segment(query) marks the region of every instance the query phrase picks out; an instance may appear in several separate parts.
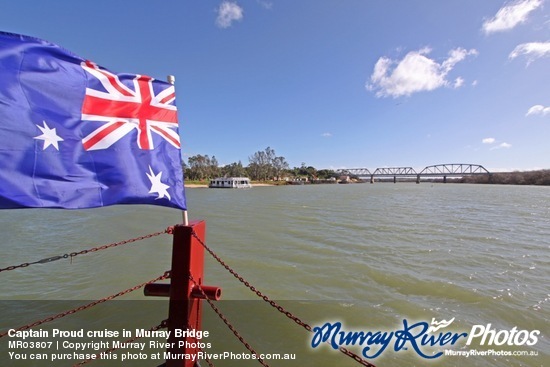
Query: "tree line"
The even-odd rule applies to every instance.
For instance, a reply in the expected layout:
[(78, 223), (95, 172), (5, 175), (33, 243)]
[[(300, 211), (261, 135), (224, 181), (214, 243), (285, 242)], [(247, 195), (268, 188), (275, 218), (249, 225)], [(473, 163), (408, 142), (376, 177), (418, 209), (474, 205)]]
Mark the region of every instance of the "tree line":
[[(248, 165), (244, 166), (241, 161), (236, 162), (220, 167), (218, 161), (215, 156), (203, 155), (199, 154), (188, 158), (188, 162), (183, 164), (186, 180), (203, 181), (219, 177), (247, 177), (255, 181), (274, 181), (286, 179), (299, 179), (306, 178), (310, 180), (328, 180), (332, 178), (338, 178), (339, 174), (333, 170), (322, 169), (318, 170), (314, 167), (302, 163), (300, 167), (290, 168), (285, 157), (277, 155), (272, 148), (268, 147), (264, 150), (258, 151), (248, 157)], [(536, 171), (493, 173), (489, 175), (481, 175), (465, 176), (456, 182), (467, 183), (479, 183), (525, 185), (550, 185), (550, 170), (538, 170)]]
[(215, 156), (203, 155), (199, 154), (188, 158), (187, 164), (184, 162), (184, 170), (186, 179), (200, 181), (208, 180), (219, 177), (249, 177), (251, 180), (258, 181), (282, 180), (286, 178), (295, 179), (306, 177), (310, 180), (320, 179), (324, 180), (338, 177), (338, 173), (332, 170), (318, 170), (312, 166), (308, 166), (304, 163), (299, 167), (290, 168), (288, 163), (285, 157), (277, 155), (274, 149), (268, 147), (264, 150), (258, 151), (248, 157), (248, 165), (244, 166), (241, 161), (236, 162), (220, 167), (218, 160)]
[(489, 175), (466, 176), (461, 179), (461, 182), (466, 183), (484, 183), (493, 184), (516, 185), (550, 185), (550, 170), (534, 170), (536, 171), (512, 172), (502, 172), (492, 173)]

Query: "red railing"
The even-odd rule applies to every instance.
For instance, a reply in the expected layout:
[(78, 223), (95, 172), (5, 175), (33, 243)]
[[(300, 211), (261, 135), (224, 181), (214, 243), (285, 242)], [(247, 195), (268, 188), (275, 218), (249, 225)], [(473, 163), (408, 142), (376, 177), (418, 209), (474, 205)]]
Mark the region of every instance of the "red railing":
[[(205, 221), (195, 221), (187, 225), (179, 225), (168, 228), (164, 231), (90, 249), (52, 257), (19, 265), (0, 268), (0, 272), (24, 268), (36, 264), (43, 264), (114, 247), (165, 234), (173, 234), (172, 262), (171, 270), (154, 279), (113, 295), (35, 322), (13, 329), (25, 330), (89, 308), (144, 287), (145, 296), (154, 296), (169, 297), (169, 310), (168, 318), (150, 330), (158, 330), (167, 327), (170, 332), (167, 342), (167, 353), (174, 355), (197, 355), (201, 350), (195, 333), (202, 332), (202, 301), (206, 300), (214, 311), (240, 341), (252, 354), (260, 356), (239, 333), (212, 301), (219, 300), (221, 296), (221, 288), (204, 285), (204, 256), (205, 250), (232, 275), (263, 300), (309, 332), (313, 331), (311, 326), (278, 304), (252, 285), (227, 264), (207, 246), (205, 241), (206, 225)], [(196, 359), (170, 358), (162, 366), (169, 367), (195, 367)], [(360, 364), (367, 367), (375, 366), (342, 346), (340, 351)], [(258, 356), (257, 361), (262, 365), (269, 367), (265, 361)], [(90, 359), (74, 364), (78, 366), (94, 361)], [(170, 284), (156, 282), (170, 278)], [(100, 354), (113, 353), (117, 349), (110, 349)], [(0, 338), (7, 336), (7, 332), (0, 332)], [(213, 366), (212, 361), (206, 360), (209, 366)]]

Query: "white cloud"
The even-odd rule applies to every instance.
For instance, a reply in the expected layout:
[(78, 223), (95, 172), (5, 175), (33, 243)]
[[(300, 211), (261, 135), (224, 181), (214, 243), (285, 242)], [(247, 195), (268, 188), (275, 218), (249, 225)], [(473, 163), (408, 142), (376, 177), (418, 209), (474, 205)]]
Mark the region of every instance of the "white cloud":
[[(506, 142), (502, 142), (501, 144), (495, 145), (490, 148), (490, 150), (501, 149), (507, 149), (512, 147), (512, 145)], [(496, 141), (496, 139), (491, 137), (487, 138), (482, 139), (482, 143), (485, 144), (491, 145), (495, 143)]]
[(464, 79), (461, 77), (457, 77), (455, 80), (454, 85), (455, 90), (456, 88), (460, 88), (464, 83)]
[(474, 56), (478, 54), (477, 50), (473, 49), (469, 50), (466, 50), (462, 48), (458, 48), (451, 50), (449, 53), (449, 57), (448, 59), (444, 61), (442, 65), (444, 70), (447, 72), (451, 71), (454, 66), (459, 62), (463, 60), (469, 55), (474, 55)]
[(328, 132), (326, 132), (321, 135), (324, 137), (332, 137), (332, 134)]
[(550, 114), (550, 107), (546, 107), (542, 105), (535, 105), (531, 107), (526, 114), (526, 116), (533, 115), (537, 115), (539, 114), (544, 116)]
[(227, 28), (231, 26), (234, 21), (238, 21), (242, 20), (243, 16), (243, 9), (237, 4), (233, 2), (227, 1), (223, 1), (220, 5), (217, 11), (218, 14), (216, 20), (216, 25), (221, 28)]
[[(388, 96), (397, 97), (405, 95), (408, 96), (415, 92), (430, 91), (441, 87), (451, 85), (446, 79), (448, 74), (454, 67), (459, 62), (463, 60), (470, 55), (478, 55), (475, 49), (467, 50), (460, 48), (453, 49), (448, 54), (448, 58), (441, 63), (429, 58), (427, 55), (432, 51), (427, 47), (419, 50), (410, 52), (401, 60), (392, 60), (386, 57), (381, 57), (376, 63), (370, 79), (370, 83), (366, 83), (366, 88), (371, 91), (375, 91), (378, 97)], [(454, 83), (455, 87), (463, 84), (464, 80), (461, 78), (457, 78)]]
[(500, 9), (493, 18), (488, 20), (483, 23), (482, 29), (488, 34), (501, 31), (505, 31), (513, 28), (519, 24), (526, 21), (530, 13), (543, 4), (543, 0), (520, 0), (508, 4)]
[(266, 9), (271, 10), (273, 7), (273, 3), (271, 1), (263, 0), (257, 0), (258, 3)]
[(491, 150), (500, 149), (505, 148), (503, 149), (508, 149), (512, 147), (512, 145), (506, 142), (503, 142), (497, 146), (492, 147)]
[(528, 58), (528, 64), (535, 60), (546, 56), (550, 56), (550, 42), (531, 42), (529, 43), (524, 43), (517, 46), (515, 48), (509, 55), (509, 59), (513, 59), (519, 56), (524, 55)]

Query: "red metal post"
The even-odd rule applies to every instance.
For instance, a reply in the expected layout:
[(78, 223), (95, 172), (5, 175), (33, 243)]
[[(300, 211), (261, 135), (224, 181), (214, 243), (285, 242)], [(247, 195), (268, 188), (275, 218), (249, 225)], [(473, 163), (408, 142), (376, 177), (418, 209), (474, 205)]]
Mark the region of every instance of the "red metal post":
[[(195, 285), (191, 280), (189, 274), (198, 284), (202, 284), (204, 272), (204, 248), (200, 243), (198, 239), (193, 236), (193, 231), (203, 242), (205, 238), (205, 229), (206, 225), (204, 221), (198, 221), (186, 226), (174, 226), (173, 241), (171, 276), (168, 328), (170, 335), (168, 342), (170, 346), (166, 351), (172, 355), (198, 354), (197, 339), (186, 336), (193, 330), (201, 330), (201, 319), (202, 303), (200, 299), (194, 298), (191, 294)], [(195, 361), (188, 359), (175, 358), (166, 360), (166, 367), (195, 367)]]
[[(214, 300), (218, 300), (221, 296), (221, 288), (203, 285), (204, 267), (204, 248), (201, 242), (205, 243), (205, 235), (206, 223), (202, 221), (195, 221), (187, 225), (178, 225), (173, 228), (173, 243), (171, 273), (171, 284), (148, 284), (144, 290), (145, 296), (170, 296), (169, 307), (168, 326), (169, 333), (167, 353), (170, 358), (166, 358), (166, 362), (161, 366), (172, 367), (194, 367), (197, 359), (185, 358), (185, 355), (196, 355), (199, 350), (198, 343), (203, 341), (195, 337), (197, 331), (201, 331), (202, 299), (206, 298)], [(202, 293), (196, 285), (201, 285)]]

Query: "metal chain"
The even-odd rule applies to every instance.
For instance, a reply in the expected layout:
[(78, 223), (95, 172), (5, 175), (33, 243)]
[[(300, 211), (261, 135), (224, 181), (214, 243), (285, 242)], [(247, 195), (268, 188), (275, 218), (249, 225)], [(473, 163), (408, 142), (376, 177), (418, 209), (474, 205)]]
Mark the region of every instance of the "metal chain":
[(286, 310), (281, 306), (257, 289), (241, 276), (234, 270), (228, 265), (218, 256), (197, 236), (195, 232), (191, 233), (209, 253), (227, 270), (236, 278), (258, 296), (282, 313), (299, 325), (305, 328), (306, 330), (311, 332), (312, 330), (311, 326), (301, 320), (290, 312)]
[(52, 262), (58, 260), (62, 259), (71, 258), (71, 263), (73, 257), (80, 255), (98, 251), (114, 247), (147, 239), (158, 236), (164, 234), (171, 234), (173, 231), (173, 227), (169, 227), (163, 231), (150, 234), (118, 242), (95, 247), (77, 252), (73, 252), (66, 254), (55, 256), (32, 262), (23, 263), (19, 265), (9, 266), (5, 268), (0, 268), (0, 272), (13, 270), (19, 268), (24, 268), (36, 264), (43, 264)]
[[(170, 271), (166, 271), (164, 274), (154, 279), (144, 283), (137, 285), (133, 287), (120, 292), (114, 295), (109, 296), (82, 306), (63, 312), (53, 316), (48, 317), (42, 320), (37, 321), (33, 323), (22, 326), (13, 330), (20, 331), (30, 329), (36, 326), (73, 314), (77, 312), (82, 311), (97, 305), (121, 296), (134, 291), (138, 289), (142, 288), (146, 285), (157, 281), (166, 279), (170, 278)], [(0, 333), (0, 339), (8, 334), (8, 332)]]
[(238, 332), (235, 328), (230, 322), (208, 297), (205, 293), (201, 286), (197, 283), (191, 274), (189, 274), (189, 278), (199, 290), (204, 298), (208, 303), (213, 310), (233, 333), (246, 348), (248, 350), (253, 354), (257, 356), (257, 359), (260, 364), (265, 367), (270, 367), (263, 359), (259, 358), (259, 355), (244, 338)]
[[(213, 364), (204, 351), (200, 346), (197, 346), (197, 350), (198, 348), (205, 356), (204, 360), (205, 360), (210, 367), (214, 367), (214, 365)], [(187, 329), (192, 330), (190, 329), (195, 329), (189, 324), (187, 324)], [(194, 367), (200, 367), (200, 364), (198, 360), (197, 359), (196, 364)], [(198, 342), (199, 340), (195, 337), (194, 339)]]
[[(271, 299), (253, 286), (228, 265), (206, 245), (198, 235), (193, 231), (192, 233), (193, 237), (199, 241), (199, 242), (210, 254), (213, 257), (228, 271), (236, 278), (259, 297), (283, 314), (308, 331), (313, 332), (312, 327)], [(343, 347), (339, 347), (339, 351), (352, 358), (357, 362), (366, 367), (376, 367), (376, 366), (363, 359), (356, 354)]]
[[(135, 238), (80, 251), (51, 257), (32, 262), (23, 263), (19, 265), (11, 266), (4, 268), (0, 268), (0, 272), (23, 268), (36, 264), (41, 264), (48, 263), (62, 259), (71, 258), (77, 256), (147, 239), (164, 234), (169, 234), (173, 233), (173, 227), (169, 227), (163, 231), (141, 236)], [(253, 286), (228, 265), (207, 246), (193, 230), (192, 234), (199, 242), (224, 268), (259, 297), (292, 320), (297, 324), (303, 327), (309, 332), (313, 331), (310, 325), (306, 323), (285, 309)], [(30, 329), (34, 327), (84, 310), (134, 291), (154, 282), (170, 278), (170, 271), (166, 271), (164, 274), (152, 280), (133, 287), (118, 293), (62, 313), (20, 327), (13, 330), (20, 331)], [(189, 274), (191, 280), (196, 284), (210, 306), (234, 334), (252, 354), (258, 355), (254, 350), (244, 339), (215, 305), (207, 298), (202, 289)], [(339, 350), (359, 363), (364, 366), (371, 367), (376, 367), (344, 347), (340, 347)], [(166, 319), (160, 324), (150, 330), (157, 330), (166, 326)], [(264, 367), (269, 367), (262, 359), (258, 358), (258, 360)], [(82, 365), (87, 363), (91, 360), (87, 360), (75, 365), (76, 366)], [(0, 333), (0, 339), (8, 334), (8, 332)], [(104, 353), (109, 353), (117, 349), (110, 349)], [(207, 363), (212, 366), (211, 362), (207, 360)], [(137, 340), (136, 338), (129, 341)]]
[[(84, 360), (78, 363), (73, 365), (73, 367), (84, 365), (92, 361), (98, 360), (96, 359), (99, 355), (104, 354), (111, 353), (121, 348), (122, 346), (121, 347), (108, 349), (101, 353), (95, 355), (96, 358), (92, 358)], [(149, 331), (156, 331), (167, 327), (167, 321), (169, 321), (165, 319), (158, 325), (150, 328)], [(138, 339), (143, 338), (141, 336), (139, 337), (135, 337), (127, 340), (121, 343), (121, 345), (122, 345), (133, 342)]]

